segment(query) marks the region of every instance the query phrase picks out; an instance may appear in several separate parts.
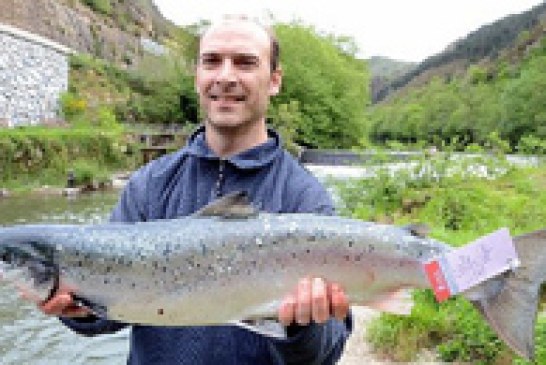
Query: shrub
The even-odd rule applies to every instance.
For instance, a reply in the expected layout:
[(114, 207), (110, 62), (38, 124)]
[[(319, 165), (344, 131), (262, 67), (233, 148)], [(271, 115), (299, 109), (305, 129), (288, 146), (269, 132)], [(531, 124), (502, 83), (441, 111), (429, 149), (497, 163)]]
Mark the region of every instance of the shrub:
[(112, 10), (112, 6), (110, 2), (110, 0), (83, 0), (83, 3), (88, 6), (92, 9), (100, 13), (107, 15), (111, 14)]

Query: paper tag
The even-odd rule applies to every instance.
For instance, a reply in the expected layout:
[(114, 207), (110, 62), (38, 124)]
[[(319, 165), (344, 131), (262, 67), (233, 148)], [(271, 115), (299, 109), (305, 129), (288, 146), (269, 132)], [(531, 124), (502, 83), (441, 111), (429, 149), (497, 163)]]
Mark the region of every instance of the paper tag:
[(508, 229), (502, 228), (463, 247), (455, 249), (425, 264), (425, 269), (436, 295), (438, 301), (443, 301), (448, 297), (465, 291), (497, 275), (519, 266), (519, 260)]

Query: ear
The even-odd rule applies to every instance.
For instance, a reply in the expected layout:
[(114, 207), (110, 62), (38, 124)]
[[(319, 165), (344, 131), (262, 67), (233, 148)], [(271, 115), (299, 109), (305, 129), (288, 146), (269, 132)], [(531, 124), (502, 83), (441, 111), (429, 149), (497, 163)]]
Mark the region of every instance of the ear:
[(269, 94), (270, 96), (274, 96), (278, 94), (280, 91), (282, 83), (282, 68), (279, 66), (276, 70), (272, 72), (270, 77)]

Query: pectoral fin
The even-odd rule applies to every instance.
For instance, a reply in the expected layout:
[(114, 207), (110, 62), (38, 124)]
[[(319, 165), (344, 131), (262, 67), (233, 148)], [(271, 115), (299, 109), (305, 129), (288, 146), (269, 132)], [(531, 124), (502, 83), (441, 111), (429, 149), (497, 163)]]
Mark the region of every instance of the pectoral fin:
[(384, 312), (401, 315), (409, 315), (413, 307), (414, 303), (412, 296), (412, 290), (405, 288), (401, 288), (387, 294), (376, 300), (369, 302), (364, 303), (364, 305), (377, 310)]

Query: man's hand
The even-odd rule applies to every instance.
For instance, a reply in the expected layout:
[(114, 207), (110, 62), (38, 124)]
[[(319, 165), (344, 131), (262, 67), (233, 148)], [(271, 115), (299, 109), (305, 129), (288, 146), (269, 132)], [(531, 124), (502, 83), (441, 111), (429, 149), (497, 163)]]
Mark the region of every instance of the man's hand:
[(69, 317), (85, 317), (90, 315), (91, 313), (88, 308), (77, 305), (74, 301), (71, 294), (67, 291), (61, 291), (59, 290), (51, 299), (46, 302), (42, 303), (38, 305), (39, 309), (44, 313), (48, 315), (56, 316)]
[(60, 287), (53, 297), (46, 302), (37, 302), (36, 298), (21, 288), (20, 289), (20, 295), (22, 299), (28, 300), (37, 303), (38, 308), (46, 315), (68, 317), (85, 317), (90, 315), (91, 313), (89, 309), (78, 305), (73, 301), (72, 295), (68, 288)]
[(307, 277), (300, 280), (294, 293), (287, 295), (282, 302), (278, 312), (279, 321), (284, 325), (287, 326), (295, 322), (300, 325), (307, 325), (312, 322), (319, 323), (323, 323), (332, 317), (342, 320), (347, 316), (349, 309), (349, 305), (347, 297), (340, 285), (336, 283), (327, 283), (324, 279), (316, 277), (312, 278)]

